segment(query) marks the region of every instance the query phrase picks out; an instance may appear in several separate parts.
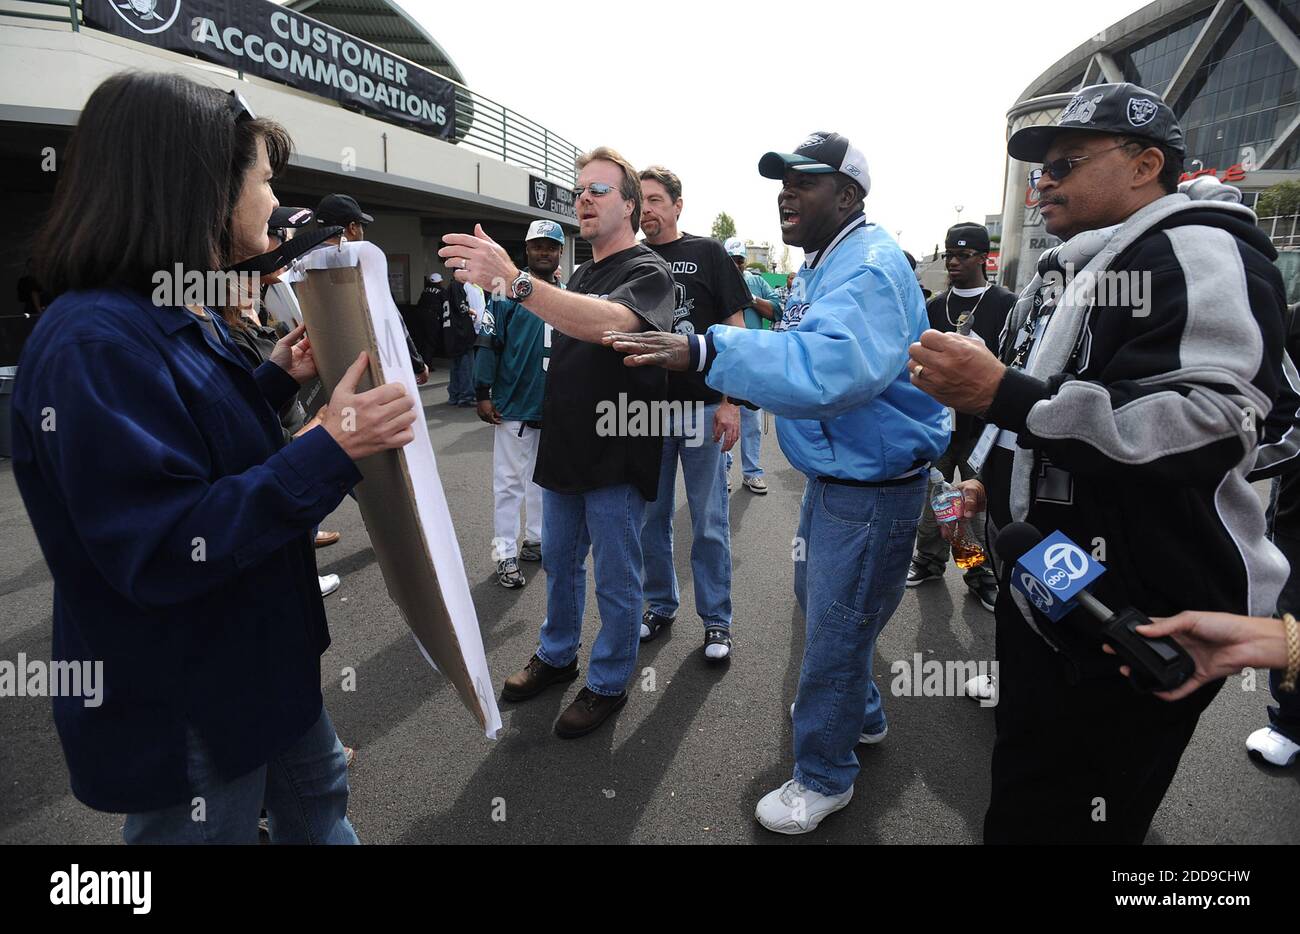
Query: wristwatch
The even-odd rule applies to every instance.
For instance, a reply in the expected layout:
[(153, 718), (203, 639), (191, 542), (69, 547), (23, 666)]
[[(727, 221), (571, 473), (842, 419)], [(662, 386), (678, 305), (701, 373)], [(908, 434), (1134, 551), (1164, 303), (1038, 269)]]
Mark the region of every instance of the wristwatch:
[(534, 289), (532, 278), (529, 272), (525, 270), (520, 272), (518, 276), (514, 279), (511, 285), (511, 297), (517, 301), (522, 301), (528, 298), (532, 293)]

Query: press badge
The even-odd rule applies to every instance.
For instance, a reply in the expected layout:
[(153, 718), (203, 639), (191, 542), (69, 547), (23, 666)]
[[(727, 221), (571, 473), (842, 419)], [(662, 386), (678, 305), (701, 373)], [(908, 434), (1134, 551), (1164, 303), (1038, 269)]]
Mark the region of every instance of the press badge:
[(1001, 429), (992, 422), (985, 426), (978, 441), (967, 459), (968, 463), (976, 473), (980, 472), (985, 461)]

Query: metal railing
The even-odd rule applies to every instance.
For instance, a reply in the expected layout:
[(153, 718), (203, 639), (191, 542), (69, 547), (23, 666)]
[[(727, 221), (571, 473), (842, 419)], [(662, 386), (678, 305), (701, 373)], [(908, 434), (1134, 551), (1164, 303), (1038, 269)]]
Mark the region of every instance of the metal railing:
[(1258, 226), (1266, 232), (1275, 248), (1282, 249), (1300, 249), (1300, 214), (1263, 217), (1258, 218)]
[[(453, 84), (455, 91), (456, 132), (450, 142), (467, 147), (569, 186), (575, 184), (575, 162), (580, 150), (574, 144), (534, 121), (446, 77), (402, 58), (410, 69), (423, 71)], [(78, 0), (0, 0), (7, 5), (0, 8), (0, 16), (39, 21), (69, 24), (74, 32), (81, 28), (81, 10)], [(32, 6), (58, 7), (62, 13), (34, 12), (23, 8)]]

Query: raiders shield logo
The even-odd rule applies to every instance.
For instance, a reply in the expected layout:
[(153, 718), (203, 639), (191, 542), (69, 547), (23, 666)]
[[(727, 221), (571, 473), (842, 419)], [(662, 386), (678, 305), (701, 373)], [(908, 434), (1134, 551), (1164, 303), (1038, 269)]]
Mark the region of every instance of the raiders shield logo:
[(109, 3), (120, 17), (135, 30), (144, 34), (155, 34), (167, 30), (176, 20), (180, 12), (181, 0), (118, 0), (114, 2)]
[(1157, 104), (1149, 99), (1129, 98), (1127, 108), (1127, 119), (1133, 127), (1141, 127), (1151, 122), (1157, 113)]
[(546, 183), (541, 180), (534, 180), (534, 196), (537, 207), (545, 207), (546, 203)]

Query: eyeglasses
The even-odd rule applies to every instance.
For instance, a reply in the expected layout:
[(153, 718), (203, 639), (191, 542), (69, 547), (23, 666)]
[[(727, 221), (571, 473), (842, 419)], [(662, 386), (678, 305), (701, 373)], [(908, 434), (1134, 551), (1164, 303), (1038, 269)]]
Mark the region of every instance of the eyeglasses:
[(965, 262), (981, 254), (971, 251), (946, 251), (941, 254), (941, 258), (945, 261), (952, 259)]
[(601, 197), (613, 191), (617, 190), (616, 186), (605, 183), (595, 182), (587, 186), (578, 186), (573, 189), (573, 196), (575, 201), (582, 196), (583, 193), (589, 191), (594, 197)]
[(245, 99), (236, 91), (232, 89), (228, 94), (227, 105), (234, 118), (236, 125), (242, 122), (257, 119), (255, 114)]
[(1069, 175), (1075, 166), (1096, 156), (1125, 147), (1129, 143), (1122, 143), (1116, 146), (1084, 156), (1062, 158), (1045, 163), (1041, 169), (1032, 170), (1029, 174), (1030, 185), (1036, 190), (1041, 179), (1045, 174), (1054, 180), (1059, 182)]

